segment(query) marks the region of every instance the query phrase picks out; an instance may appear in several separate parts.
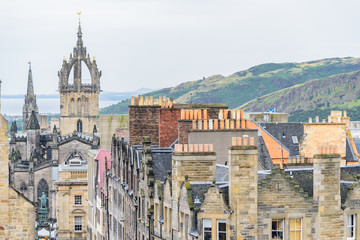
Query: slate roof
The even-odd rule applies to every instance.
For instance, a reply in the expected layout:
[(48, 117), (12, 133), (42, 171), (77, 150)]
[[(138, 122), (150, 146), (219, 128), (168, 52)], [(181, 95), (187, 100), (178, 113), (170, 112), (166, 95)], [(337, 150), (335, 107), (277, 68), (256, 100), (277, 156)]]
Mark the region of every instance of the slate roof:
[(210, 186), (211, 184), (210, 182), (204, 183), (202, 183), (190, 182), (192, 191), (192, 197), (193, 203), (197, 197), (199, 199), (201, 203), (204, 201), (204, 194)]
[(347, 163), (349, 161), (353, 161), (357, 162), (358, 160), (355, 155), (353, 151), (352, 147), (350, 143), (349, 137), (347, 135), (346, 138), (346, 159)]
[(219, 164), (216, 164), (216, 182), (228, 182), (229, 169), (228, 166)]
[(159, 148), (155, 149), (152, 149), (153, 168), (155, 176), (154, 175), (155, 181), (159, 179), (162, 183), (164, 181), (168, 174), (169, 173), (167, 172), (172, 170), (172, 155), (173, 149), (169, 148)]
[(355, 146), (357, 150), (359, 154), (360, 152), (360, 138), (353, 138), (355, 145)]
[[(313, 170), (312, 168), (308, 168), (306, 169), (289, 169), (285, 170), (285, 173), (290, 175), (290, 177), (294, 179), (298, 184), (299, 186), (303, 188), (304, 192), (307, 192), (310, 197), (314, 196), (313, 195)], [(348, 189), (356, 179), (356, 177), (360, 172), (360, 166), (354, 166), (345, 166), (341, 167), (341, 179), (340, 183), (341, 203), (345, 203), (347, 195), (347, 191)]]
[[(282, 141), (283, 145), (289, 149), (290, 151), (290, 157), (294, 156), (299, 155), (299, 144), (293, 142), (293, 136), (297, 137), (299, 143), (304, 134), (304, 128), (303, 123), (295, 123), (289, 122), (287, 123), (258, 123), (267, 131), (280, 142)], [(281, 138), (283, 134), (285, 134), (285, 138)]]
[(261, 167), (265, 170), (269, 170), (273, 168), (273, 166), (274, 166), (271, 158), (264, 141), (262, 135), (258, 136), (258, 162)]
[[(168, 171), (172, 171), (172, 157), (173, 149), (169, 147), (160, 147), (156, 145), (152, 145), (151, 148), (153, 164), (153, 169), (155, 181), (159, 179), (162, 183), (168, 175)], [(142, 167), (140, 165), (142, 158), (142, 152), (143, 146), (141, 145), (135, 145), (131, 147), (137, 148), (136, 149), (137, 156), (136, 156), (138, 167), (138, 168)]]

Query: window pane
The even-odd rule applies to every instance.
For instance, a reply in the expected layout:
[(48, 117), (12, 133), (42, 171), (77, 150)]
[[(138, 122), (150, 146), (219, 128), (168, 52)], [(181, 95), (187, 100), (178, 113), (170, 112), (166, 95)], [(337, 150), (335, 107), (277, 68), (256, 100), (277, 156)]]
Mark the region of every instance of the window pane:
[(290, 219), (290, 230), (295, 230), (296, 229), (295, 224), (295, 219)]
[(225, 231), (226, 233), (226, 223), (219, 223), (218, 227), (219, 225), (218, 230), (221, 231)]
[(301, 218), (297, 218), (296, 221), (296, 229), (299, 230), (301, 229), (301, 225), (302, 219)]
[(218, 240), (226, 240), (226, 233), (219, 233), (219, 235)]
[(272, 222), (272, 239), (283, 239), (283, 235), (284, 221), (283, 219), (273, 219)]
[(211, 232), (205, 232), (204, 235), (204, 240), (211, 240)]

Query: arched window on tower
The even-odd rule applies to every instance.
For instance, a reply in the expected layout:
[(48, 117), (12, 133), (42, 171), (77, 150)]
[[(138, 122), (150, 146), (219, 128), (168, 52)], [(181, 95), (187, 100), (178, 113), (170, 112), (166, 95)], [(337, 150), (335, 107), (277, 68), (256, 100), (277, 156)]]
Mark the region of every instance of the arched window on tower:
[(70, 100), (70, 114), (75, 114), (75, 102), (73, 98)]
[(88, 116), (89, 114), (89, 101), (87, 97), (85, 100), (85, 116)]
[[(45, 179), (41, 179), (38, 184), (37, 191), (37, 197), (36, 201), (40, 202), (40, 199), (38, 198), (41, 198), (43, 191), (48, 198), (49, 196), (49, 188), (47, 183)], [(48, 203), (48, 199), (47, 202), (47, 206), (46, 204), (47, 208), (49, 206)]]
[(46, 150), (46, 158), (47, 160), (51, 160), (52, 158), (52, 149), (49, 145)]
[(81, 133), (82, 131), (82, 122), (83, 121), (79, 120), (77, 122), (77, 132)]
[(81, 100), (82, 99), (78, 98), (77, 103), (77, 114), (81, 116), (82, 114), (82, 105)]

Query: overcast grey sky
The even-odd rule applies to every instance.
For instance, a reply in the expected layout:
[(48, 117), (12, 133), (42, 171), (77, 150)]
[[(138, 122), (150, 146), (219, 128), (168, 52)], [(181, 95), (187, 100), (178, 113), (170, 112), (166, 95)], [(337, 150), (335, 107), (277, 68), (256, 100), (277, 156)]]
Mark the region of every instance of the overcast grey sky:
[(228, 75), (255, 65), (268, 62), (286, 62), (314, 60), (322, 58), (351, 56), (358, 57), (360, 53), (360, 1), (352, 0), (297, 0), (217, 0), (127, 0), (63, 0), (59, 1), (39, 0), (0, 0), (0, 78), (3, 82), (2, 94), (25, 94), (27, 81), (28, 61), (32, 61), (35, 90), (37, 94), (56, 93), (58, 81), (57, 73), (60, 69), (64, 55), (67, 59), (76, 43), (77, 21), (77, 10), (82, 12), (82, 26), (84, 43), (91, 55), (96, 56), (98, 67), (104, 72), (101, 81), (103, 91), (129, 91), (141, 88), (162, 88), (216, 74)]

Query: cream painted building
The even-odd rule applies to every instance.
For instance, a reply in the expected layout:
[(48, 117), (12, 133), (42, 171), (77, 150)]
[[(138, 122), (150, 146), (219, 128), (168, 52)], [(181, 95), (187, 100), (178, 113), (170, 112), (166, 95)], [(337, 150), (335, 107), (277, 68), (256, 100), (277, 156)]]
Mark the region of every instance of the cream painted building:
[(88, 193), (87, 189), (88, 181), (87, 172), (88, 168), (87, 161), (83, 160), (78, 156), (76, 156), (66, 165), (64, 163), (59, 166), (59, 179), (56, 183), (57, 203), (57, 211), (56, 209), (58, 223), (58, 227), (57, 231), (59, 240), (72, 239), (86, 239), (86, 234), (87, 230), (86, 228), (88, 209), (88, 205), (87, 201), (88, 197)]

